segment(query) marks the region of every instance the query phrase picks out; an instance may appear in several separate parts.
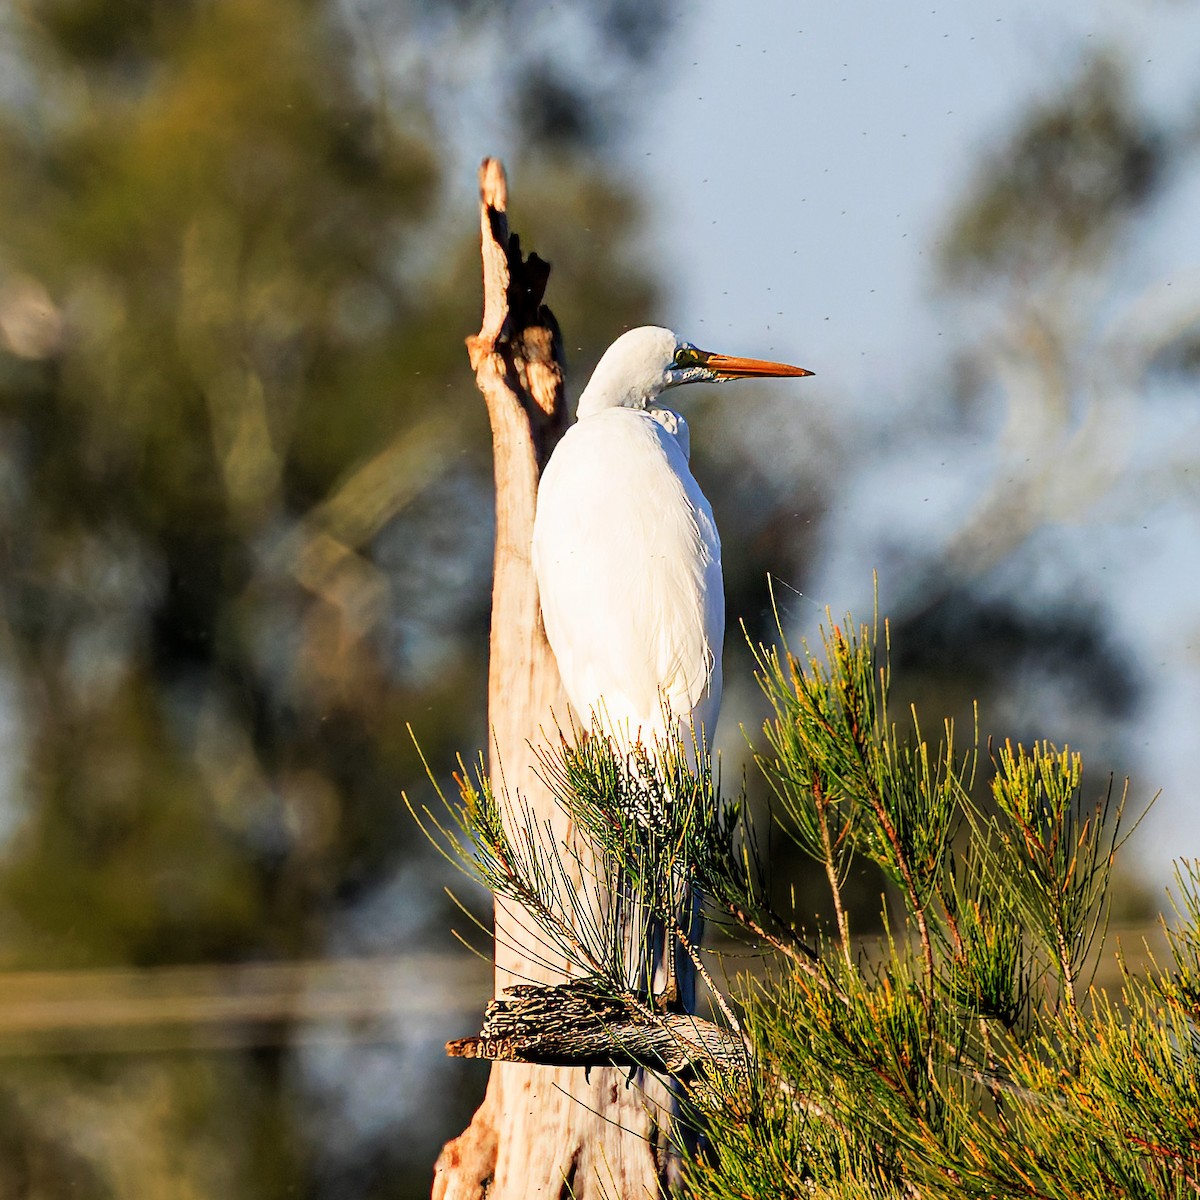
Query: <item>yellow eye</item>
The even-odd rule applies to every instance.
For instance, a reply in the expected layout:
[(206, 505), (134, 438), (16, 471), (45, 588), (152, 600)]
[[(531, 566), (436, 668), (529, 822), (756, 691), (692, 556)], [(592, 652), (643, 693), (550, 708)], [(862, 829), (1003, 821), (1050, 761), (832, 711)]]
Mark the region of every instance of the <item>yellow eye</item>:
[(684, 346), (678, 349), (674, 357), (674, 365), (679, 368), (685, 368), (696, 365), (700, 360), (699, 356), (693, 348)]

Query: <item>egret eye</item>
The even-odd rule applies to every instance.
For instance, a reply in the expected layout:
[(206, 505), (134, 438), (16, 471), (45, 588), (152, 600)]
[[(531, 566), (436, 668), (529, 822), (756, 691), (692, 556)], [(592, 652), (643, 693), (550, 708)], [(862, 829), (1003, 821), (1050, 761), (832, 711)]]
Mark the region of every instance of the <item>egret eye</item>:
[(697, 365), (700, 361), (700, 356), (694, 348), (685, 346), (678, 349), (674, 357), (674, 365), (679, 368), (685, 368)]

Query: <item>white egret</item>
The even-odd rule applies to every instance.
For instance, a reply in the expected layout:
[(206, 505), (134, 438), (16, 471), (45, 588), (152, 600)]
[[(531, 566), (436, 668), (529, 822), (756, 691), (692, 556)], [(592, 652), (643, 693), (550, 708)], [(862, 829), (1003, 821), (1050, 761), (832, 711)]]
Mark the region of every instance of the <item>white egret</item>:
[[(664, 328), (646, 327), (627, 332), (608, 348), (580, 398), (576, 421), (552, 453), (539, 486), (532, 549), (544, 624), (568, 698), (588, 731), (597, 726), (627, 749), (639, 741), (650, 752), (677, 739), (706, 745), (715, 727), (721, 699), (721, 661), (725, 615), (720, 543), (710, 506), (690, 471), (688, 428), (681, 415), (659, 404), (663, 392), (681, 384), (761, 376), (804, 376), (812, 373), (798, 367), (704, 352)], [(671, 929), (618, 883), (625, 934), (629, 987), (649, 982), (653, 993), (694, 1012), (694, 974)], [(677, 867), (671, 866), (673, 925), (693, 947), (699, 941), (700, 897)]]
[(709, 504), (690, 471), (688, 427), (681, 415), (659, 403), (664, 391), (683, 384), (755, 377), (806, 376), (813, 373), (795, 366), (704, 352), (665, 328), (643, 327), (626, 332), (607, 349), (579, 400), (576, 420), (551, 455), (539, 487), (532, 550), (545, 629), (569, 700), (587, 729), (597, 724), (627, 746), (640, 741), (648, 748), (670, 737), (709, 739), (715, 727), (721, 699), (721, 660), (725, 618), (720, 543)]

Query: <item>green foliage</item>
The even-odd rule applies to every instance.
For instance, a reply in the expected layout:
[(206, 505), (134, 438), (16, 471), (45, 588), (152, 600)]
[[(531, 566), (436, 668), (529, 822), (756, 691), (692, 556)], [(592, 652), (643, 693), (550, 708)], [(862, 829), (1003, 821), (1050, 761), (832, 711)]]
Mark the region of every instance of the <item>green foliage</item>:
[(807, 651), (804, 663), (782, 650), (762, 651), (758, 657), (760, 677), (777, 718), (764, 731), (775, 757), (757, 759), (779, 803), (783, 829), (804, 852), (827, 868), (840, 925), (845, 926), (840, 883), (855, 852), (872, 860), (918, 906), (928, 901), (955, 832), (958, 796), (969, 783), (969, 765), (955, 762), (951, 727), (933, 759), (914, 722), (915, 739), (904, 741), (887, 713), (887, 668), (877, 674), (864, 631), (847, 636), (835, 625), (825, 639), (826, 664)]
[[(1195, 1119), (1200, 1050), (1196, 1000), (1197, 870), (1181, 867), (1182, 927), (1171, 936), (1171, 964), (1140, 979), (1128, 973), (1118, 997), (1086, 987), (1103, 941), (1111, 866), (1120, 843), (1124, 798), (1107, 786), (1089, 802), (1079, 755), (1044, 744), (994, 749), (986, 804), (973, 795), (974, 754), (956, 755), (949, 725), (936, 746), (925, 743), (914, 715), (904, 734), (887, 717), (888, 672), (866, 627), (848, 636), (835, 627), (824, 638), (825, 660), (776, 650), (760, 655), (761, 679), (775, 711), (764, 732), (772, 753), (759, 759), (775, 790), (779, 819), (805, 852), (824, 868), (840, 921), (834, 931), (814, 931), (815, 959), (779, 939), (780, 962), (762, 979), (742, 981), (738, 993), (761, 1076), (752, 1104), (729, 1103), (710, 1125), (710, 1152), (689, 1165), (689, 1189), (697, 1196), (1165, 1196), (1193, 1194), (1200, 1178), (1200, 1126)], [(891, 884), (884, 941), (874, 947), (851, 940), (840, 891), (851, 853), (874, 861)]]
[[(439, 793), (442, 812), (408, 803), (417, 823), (453, 864), (498, 897), (518, 904), (531, 913), (551, 950), (575, 972), (587, 975), (617, 994), (647, 975), (653, 959), (649, 930), (656, 925), (670, 931), (670, 939), (687, 938), (688, 918), (680, 912), (682, 880), (726, 881), (722, 897), (746, 898), (744, 876), (738, 865), (751, 861), (737, 808), (722, 806), (706, 753), (698, 747), (671, 746), (652, 756), (640, 745), (627, 755), (597, 729), (573, 746), (564, 739), (555, 749), (541, 751), (540, 771), (559, 801), (561, 821), (535, 815), (521, 796), (495, 789), (480, 763), (471, 779), (465, 769), (458, 775), (462, 804)], [(522, 946), (525, 953), (538, 958), (537, 947)]]
[[(775, 820), (824, 874), (836, 919), (808, 930), (772, 908), (743, 802), (720, 800), (704, 755), (694, 774), (686, 747), (624, 755), (596, 731), (576, 747), (565, 742), (543, 757), (544, 772), (567, 816), (598, 851), (595, 858), (532, 818), (517, 796), (499, 802), (481, 775), (448, 834), (452, 850), (489, 889), (528, 908), (555, 949), (569, 957), (599, 991), (622, 992), (630, 929), (580, 896), (579, 878), (600, 895), (624, 878), (658, 921), (671, 923), (681, 875), (704, 894), (706, 910), (770, 953), (764, 968), (735, 982), (733, 1003), (714, 997), (735, 1038), (744, 1037), (754, 1059), (750, 1084), (706, 1093), (706, 1147), (686, 1165), (686, 1193), (699, 1197), (1031, 1197), (1183, 1196), (1200, 1184), (1200, 866), (1180, 867), (1179, 925), (1170, 934), (1170, 962), (1140, 977), (1128, 971), (1116, 996), (1088, 986), (1103, 947), (1112, 866), (1121, 843), (1125, 798), (1108, 784), (1091, 800), (1078, 754), (1045, 744), (994, 747), (982, 793), (976, 795), (977, 753), (956, 751), (949, 722), (936, 742), (925, 740), (914, 712), (895, 722), (888, 711), (889, 671), (875, 631), (846, 622), (823, 633), (823, 653), (759, 650), (760, 681), (774, 710), (757, 763), (775, 791)], [(883, 936), (873, 945), (854, 935), (844, 894), (852, 862), (860, 858), (875, 863), (886, 883)]]

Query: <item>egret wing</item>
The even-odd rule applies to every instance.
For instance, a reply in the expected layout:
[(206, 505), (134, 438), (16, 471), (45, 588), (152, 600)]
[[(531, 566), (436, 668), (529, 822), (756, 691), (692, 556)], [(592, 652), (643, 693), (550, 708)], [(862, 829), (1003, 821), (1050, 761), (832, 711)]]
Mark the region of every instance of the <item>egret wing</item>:
[(641, 411), (614, 408), (574, 425), (555, 450), (540, 486), (533, 549), (546, 631), (571, 702), (586, 723), (597, 714), (606, 725), (646, 739), (663, 731), (663, 709), (711, 733), (720, 699), (720, 657), (725, 621), (719, 542), (709, 506), (691, 474), (684, 452), (672, 434)]

